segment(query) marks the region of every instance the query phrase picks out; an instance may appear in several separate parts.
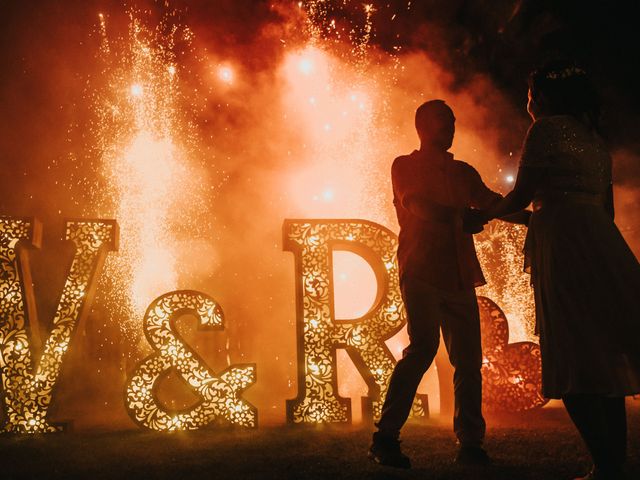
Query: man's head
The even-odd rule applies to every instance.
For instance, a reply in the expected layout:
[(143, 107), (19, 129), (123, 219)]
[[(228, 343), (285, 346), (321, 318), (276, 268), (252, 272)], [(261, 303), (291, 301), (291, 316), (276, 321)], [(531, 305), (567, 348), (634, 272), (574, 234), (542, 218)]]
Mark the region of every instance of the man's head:
[(415, 126), (423, 147), (431, 147), (444, 150), (448, 150), (452, 144), (455, 131), (455, 117), (450, 107), (442, 100), (432, 100), (423, 104), (417, 109), (415, 119)]

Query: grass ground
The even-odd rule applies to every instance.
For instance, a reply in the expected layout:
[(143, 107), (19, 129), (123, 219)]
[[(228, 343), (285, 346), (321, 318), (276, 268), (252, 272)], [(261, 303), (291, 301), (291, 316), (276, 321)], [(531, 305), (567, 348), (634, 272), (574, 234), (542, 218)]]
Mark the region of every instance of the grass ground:
[[(232, 430), (161, 434), (142, 431), (69, 433), (44, 436), (0, 436), (0, 478), (8, 480), (27, 478), (49, 479), (53, 478), (190, 479), (390, 479), (570, 479), (587, 469), (588, 456), (562, 409), (553, 408), (500, 419), (490, 419), (486, 447), (495, 460), (495, 465), (487, 468), (462, 468), (450, 464), (456, 450), (449, 424), (434, 419), (419, 425), (408, 425), (403, 432), (403, 448), (412, 457), (414, 468), (407, 472), (374, 465), (366, 457), (371, 428), (309, 427), (263, 427), (253, 431)], [(629, 479), (640, 479), (640, 408), (635, 404), (629, 411), (630, 437)]]

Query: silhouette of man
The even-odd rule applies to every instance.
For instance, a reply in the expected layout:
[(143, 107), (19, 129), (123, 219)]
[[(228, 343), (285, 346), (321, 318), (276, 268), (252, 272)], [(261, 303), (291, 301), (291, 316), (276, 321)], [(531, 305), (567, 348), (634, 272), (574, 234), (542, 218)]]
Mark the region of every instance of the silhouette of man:
[[(463, 219), (468, 208), (486, 208), (503, 197), (485, 186), (478, 172), (468, 164), (454, 159), (449, 151), (455, 134), (455, 116), (443, 100), (432, 100), (421, 105), (416, 111), (415, 124), (421, 143), (419, 151), (395, 159), (392, 168), (394, 202), (400, 227), (398, 255), (401, 291), (406, 310), (410, 343), (394, 370), (369, 454), (370, 458), (380, 464), (410, 469), (410, 459), (400, 451), (399, 431), (407, 419), (420, 381), (432, 362), (438, 350), (440, 329), (454, 370), (454, 430), (460, 445), (455, 462), (466, 464), (486, 464), (490, 460), (482, 447), (486, 425), (481, 411), (482, 395), (480, 321), (475, 288), (486, 283), (476, 255), (472, 235), (463, 230)], [(525, 214), (509, 220), (524, 224), (528, 219)]]

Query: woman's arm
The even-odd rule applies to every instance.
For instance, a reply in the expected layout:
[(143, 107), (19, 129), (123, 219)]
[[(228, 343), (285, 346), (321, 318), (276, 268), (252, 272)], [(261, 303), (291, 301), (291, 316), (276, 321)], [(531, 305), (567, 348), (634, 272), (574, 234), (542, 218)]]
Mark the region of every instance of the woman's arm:
[(511, 223), (523, 225), (528, 225), (530, 217), (532, 212), (529, 210), (521, 210), (517, 212), (503, 217), (499, 217), (498, 219), (506, 222)]
[(486, 222), (495, 218), (501, 218), (509, 216), (524, 209), (530, 204), (537, 189), (546, 174), (546, 168), (532, 167), (520, 167), (514, 189), (502, 199), (483, 212), (483, 217)]

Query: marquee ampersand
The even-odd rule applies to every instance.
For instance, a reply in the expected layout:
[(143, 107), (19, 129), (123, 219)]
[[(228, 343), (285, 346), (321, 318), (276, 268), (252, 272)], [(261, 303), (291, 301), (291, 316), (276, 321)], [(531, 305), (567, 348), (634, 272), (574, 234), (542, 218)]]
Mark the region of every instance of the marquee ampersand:
[(61, 427), (50, 424), (47, 415), (64, 358), (69, 348), (76, 328), (90, 310), (97, 278), (102, 267), (107, 252), (117, 249), (118, 228), (114, 220), (71, 220), (66, 222), (65, 238), (75, 244), (75, 253), (52, 323), (52, 329), (42, 348), (42, 354), (37, 364), (33, 354), (40, 348), (39, 328), (27, 248), (40, 246), (40, 224), (34, 219), (2, 216), (0, 220), (0, 370), (2, 378), (3, 394), (2, 407), (6, 416), (2, 432), (27, 433), (43, 433), (59, 431)]
[[(296, 399), (287, 401), (287, 421), (294, 423), (351, 422), (351, 403), (338, 395), (336, 349), (344, 347), (368, 386), (368, 396), (363, 399), (363, 417), (379, 417), (391, 374), (396, 362), (385, 342), (401, 329), (406, 321), (404, 308), (400, 294), (398, 268), (396, 256), (397, 238), (395, 234), (381, 225), (362, 220), (285, 220), (283, 227), (284, 249), (294, 253), (296, 265), (297, 330), (298, 344), (298, 395)], [(336, 321), (334, 310), (332, 256), (333, 250), (344, 250), (358, 254), (368, 262), (376, 275), (378, 291), (374, 305), (362, 318)], [(412, 416), (426, 416), (426, 402), (419, 395), (413, 405)]]
[(481, 322), (483, 357), (483, 402), (486, 410), (496, 412), (516, 412), (541, 407), (549, 401), (541, 396), (541, 385), (542, 379), (540, 349), (538, 345), (532, 342), (509, 343), (509, 328), (507, 319), (498, 305), (487, 297), (478, 297)]
[[(241, 393), (256, 380), (256, 365), (233, 365), (217, 376), (196, 353), (186, 345), (177, 332), (174, 324), (176, 319), (184, 315), (197, 316), (200, 329), (223, 329), (224, 316), (218, 303), (205, 294), (197, 291), (182, 290), (168, 293), (157, 298), (149, 305), (144, 318), (144, 334), (155, 352), (141, 361), (128, 379), (126, 391), (126, 407), (130, 416), (139, 425), (156, 431), (190, 430), (198, 429), (217, 420), (223, 420), (233, 424), (248, 427), (257, 427), (257, 409), (241, 397)], [(199, 403), (187, 411), (172, 412), (162, 406), (158, 400), (156, 392), (163, 377), (171, 368), (178, 373), (200, 398)]]

